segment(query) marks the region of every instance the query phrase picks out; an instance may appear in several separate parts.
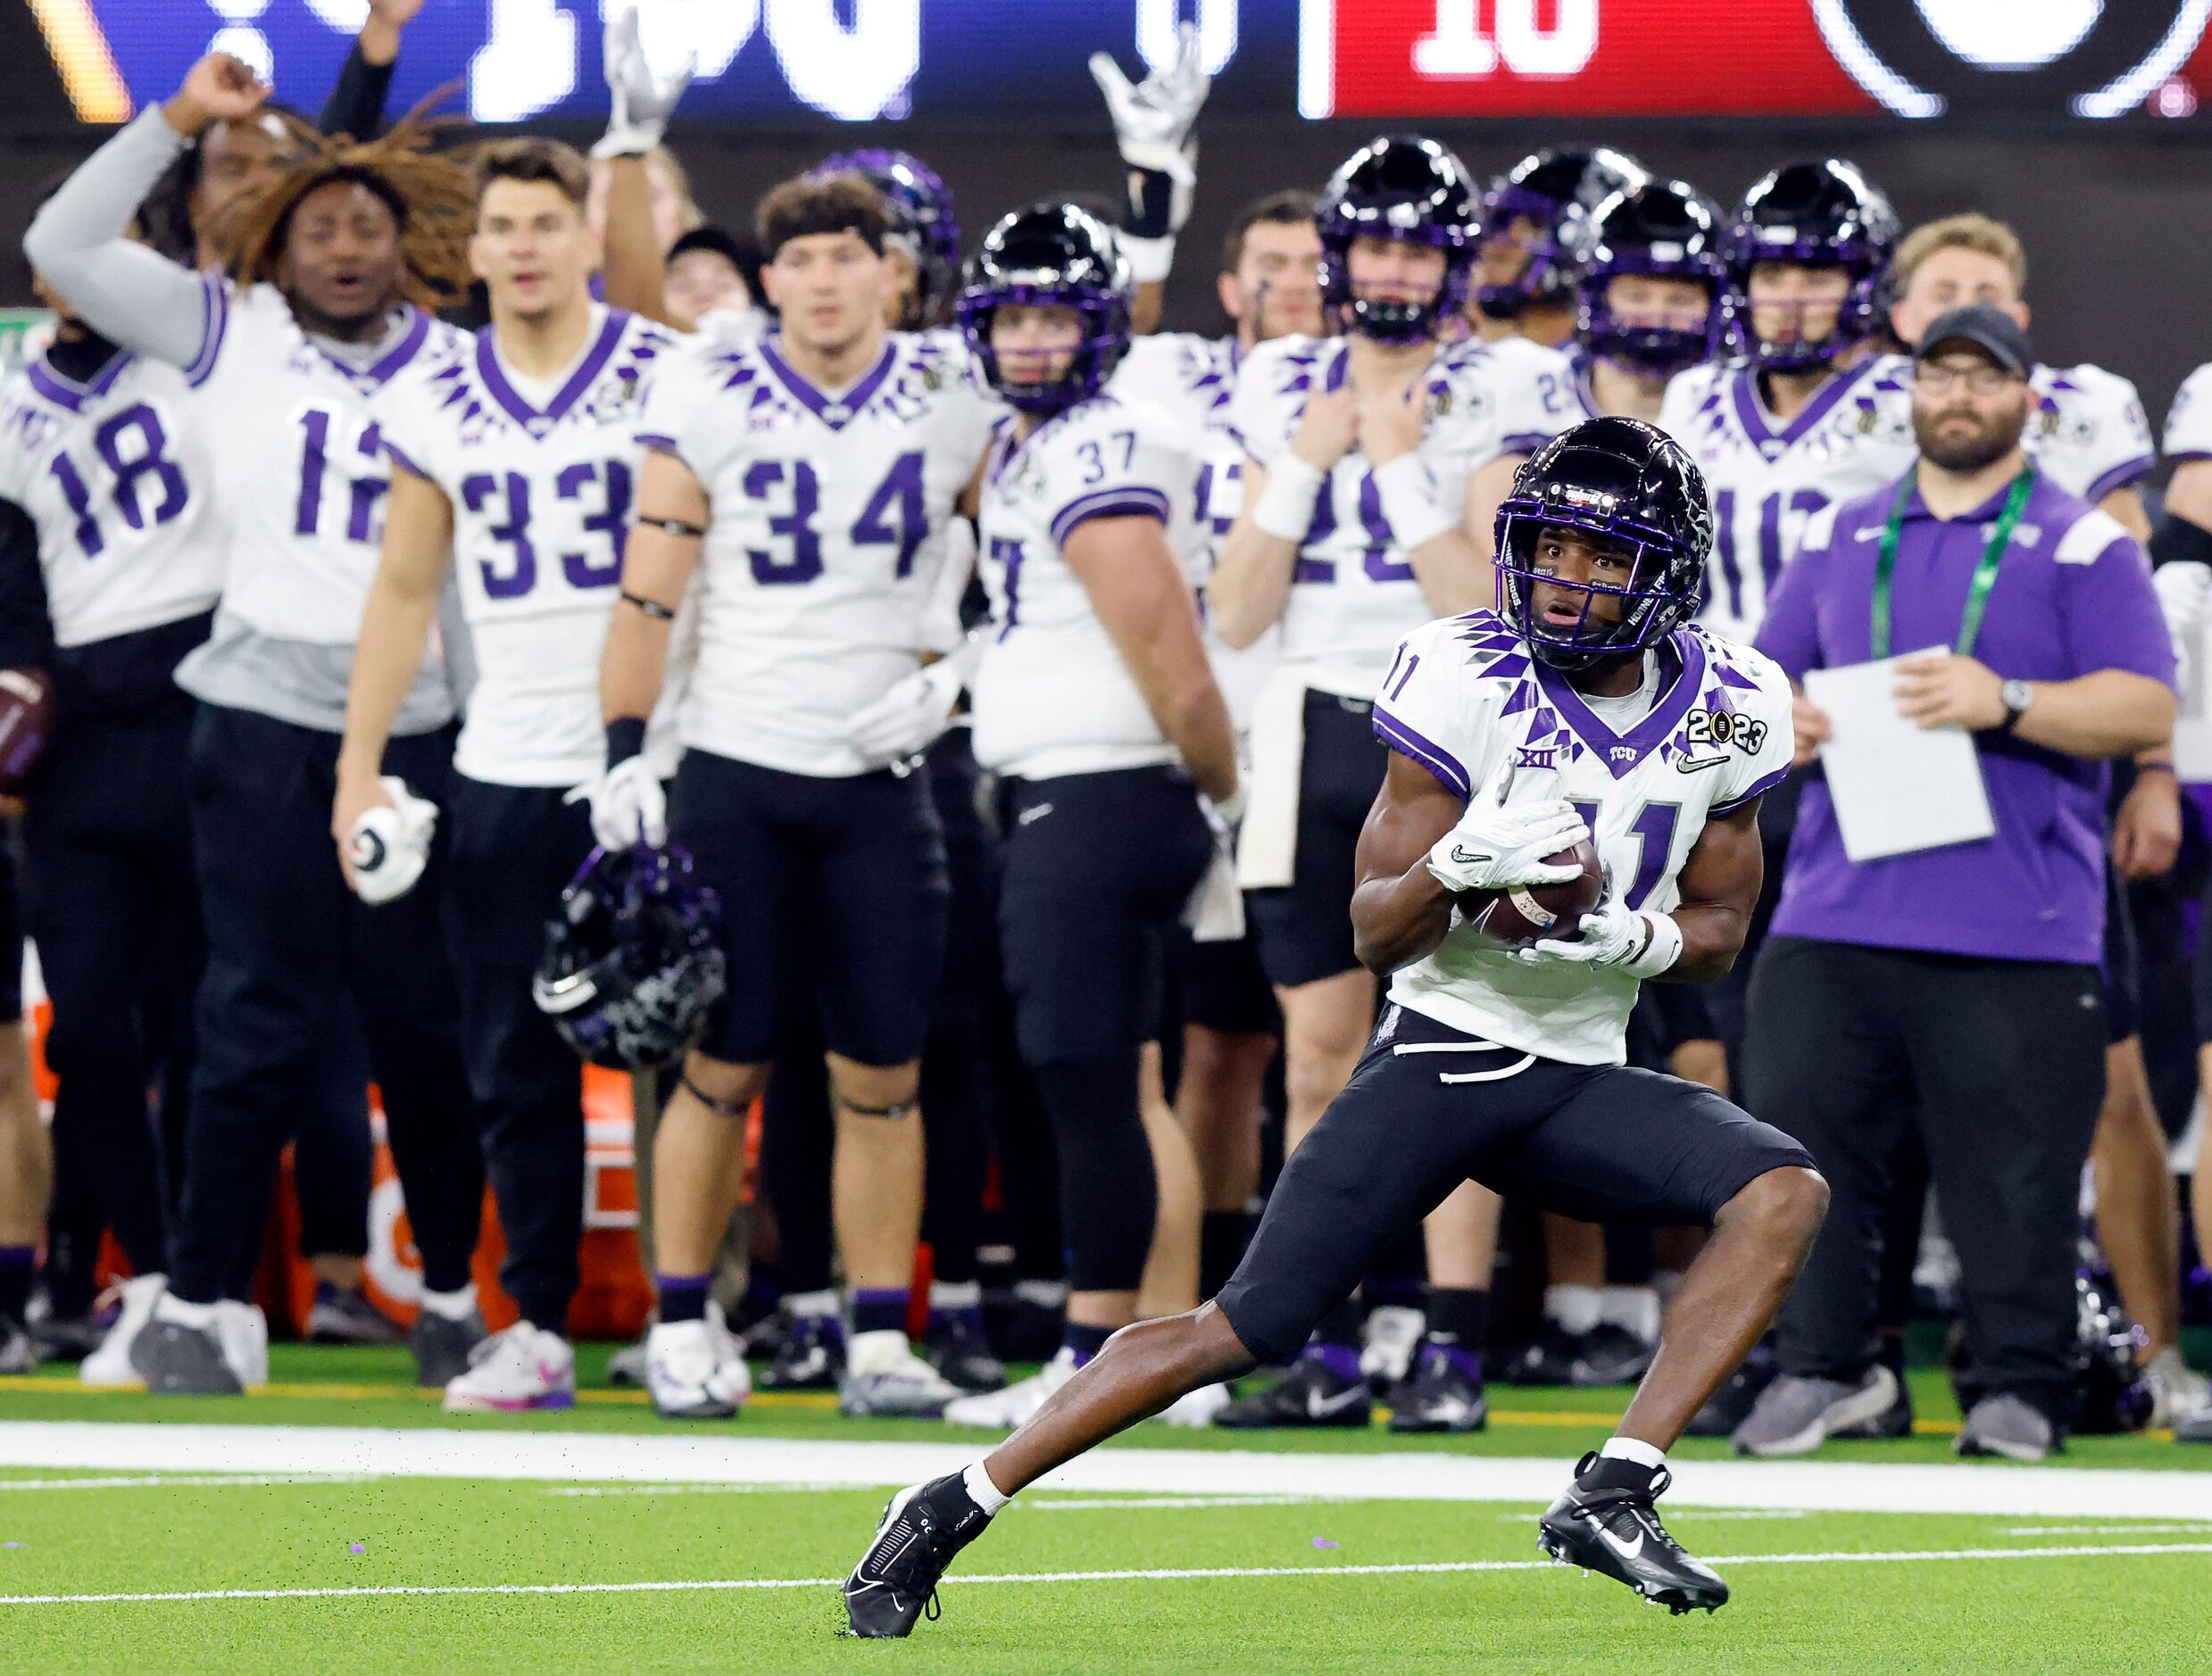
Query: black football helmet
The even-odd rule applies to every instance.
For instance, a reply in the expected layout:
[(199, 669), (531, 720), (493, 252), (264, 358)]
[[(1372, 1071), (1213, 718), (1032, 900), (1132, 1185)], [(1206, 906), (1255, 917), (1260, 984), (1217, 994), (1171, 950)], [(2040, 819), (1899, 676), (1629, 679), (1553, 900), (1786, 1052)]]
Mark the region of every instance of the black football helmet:
[[(1901, 226), (1886, 196), (1854, 164), (1838, 158), (1786, 165), (1769, 173), (1749, 190), (1724, 235), (1723, 252), (1730, 274), (1732, 325), (1740, 347), (1763, 369), (1787, 371), (1822, 366), (1873, 335), (1885, 319), (1888, 271)], [(1749, 296), (1750, 269), (1766, 261), (1842, 268), (1852, 281), (1832, 328), (1817, 340), (1797, 334), (1780, 341), (1761, 340), (1753, 328)]]
[[(1572, 249), (1577, 263), (1578, 340), (1592, 354), (1656, 374), (1670, 375), (1719, 353), (1729, 280), (1720, 251), (1721, 219), (1716, 205), (1685, 181), (1654, 179), (1607, 197), (1573, 232)], [(1678, 278), (1702, 284), (1709, 296), (1705, 322), (1696, 328), (1624, 323), (1610, 307), (1610, 280), (1629, 274)]]
[[(1111, 228), (1074, 203), (1043, 203), (1007, 214), (990, 229), (969, 267), (956, 313), (987, 384), (1010, 404), (1025, 412), (1050, 416), (1097, 394), (1126, 353), (1132, 337), (1131, 308), (1135, 287), (1128, 263)], [(1017, 383), (1004, 377), (991, 343), (992, 322), (1001, 306), (1060, 305), (1077, 311), (1082, 336), (1071, 364), (1060, 378), (1041, 383)]]
[[(1704, 477), (1686, 450), (1658, 427), (1633, 418), (1603, 417), (1588, 419), (1551, 439), (1521, 465), (1495, 523), (1500, 610), (1539, 660), (1562, 669), (1580, 668), (1655, 644), (1690, 618), (1698, 606), (1714, 528)], [(1634, 564), (1624, 585), (1567, 582), (1539, 569), (1538, 543), (1543, 529), (1561, 526), (1632, 550)], [(1534, 614), (1534, 598), (1539, 583), (1583, 595), (1582, 610), (1573, 624), (1544, 623)], [(1601, 596), (1617, 597), (1622, 607), (1618, 621), (1607, 622), (1592, 614)]]
[(1527, 156), (1490, 184), (1480, 200), (1480, 243), (1513, 240), (1511, 223), (1522, 216), (1538, 224), (1534, 244), (1526, 245), (1526, 260), (1512, 280), (1481, 285), (1476, 297), (1484, 314), (1497, 319), (1513, 319), (1530, 303), (1563, 298), (1573, 286), (1576, 225), (1609, 198), (1650, 178), (1647, 170), (1627, 154), (1605, 145), (1548, 148)]
[[(1440, 320), (1459, 311), (1465, 301), (1475, 254), (1477, 197), (1465, 166), (1446, 146), (1423, 137), (1383, 136), (1358, 151), (1334, 173), (1317, 203), (1315, 220), (1323, 250), (1321, 282), (1324, 310), (1347, 330), (1383, 342), (1410, 343), (1435, 336)], [(1435, 294), (1425, 300), (1400, 302), (1359, 297), (1353, 293), (1349, 261), (1351, 245), (1362, 236), (1434, 246), (1445, 253), (1445, 274)]]
[(532, 981), (533, 1000), (572, 1049), (591, 1063), (631, 1071), (668, 1064), (684, 1054), (727, 983), (726, 959), (718, 937), (719, 909), (715, 892), (693, 882), (691, 857), (673, 844), (658, 850), (641, 844), (622, 850), (594, 849), (562, 894), (557, 916), (547, 925), (545, 948)]

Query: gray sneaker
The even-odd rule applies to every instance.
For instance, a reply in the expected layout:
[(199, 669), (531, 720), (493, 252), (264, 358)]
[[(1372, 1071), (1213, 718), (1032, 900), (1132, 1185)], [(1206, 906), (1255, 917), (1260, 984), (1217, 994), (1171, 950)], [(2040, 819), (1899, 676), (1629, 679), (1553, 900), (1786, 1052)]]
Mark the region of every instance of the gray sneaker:
[(443, 1389), (453, 1380), (470, 1370), (471, 1350), (488, 1336), (481, 1314), (474, 1311), (464, 1320), (454, 1320), (426, 1309), (421, 1312), (407, 1342), (418, 1363), (418, 1388)]
[(2051, 1423), (2038, 1410), (2018, 1397), (2008, 1392), (1987, 1397), (1975, 1405), (1953, 1444), (1957, 1453), (1964, 1456), (1996, 1456), (2025, 1463), (2040, 1463), (2058, 1446)]
[(1842, 1429), (1862, 1423), (1886, 1412), (1896, 1398), (1896, 1380), (1887, 1367), (1876, 1363), (1857, 1382), (1783, 1374), (1767, 1386), (1731, 1439), (1735, 1453), (1767, 1458), (1807, 1454)]
[(304, 1323), (304, 1337), (312, 1343), (384, 1346), (401, 1342), (401, 1329), (362, 1291), (332, 1287), (320, 1289)]
[(2212, 1443), (2212, 1406), (2208, 1406), (2193, 1414), (2177, 1420), (2172, 1428), (2176, 1440), (2200, 1443)]
[(184, 1395), (241, 1395), (244, 1388), (223, 1355), (217, 1335), (212, 1329), (201, 1329), (156, 1318), (148, 1322), (132, 1341), (129, 1356), (131, 1366), (145, 1379), (148, 1393)]
[(0, 1315), (0, 1375), (21, 1375), (34, 1373), (39, 1360), (37, 1346), (25, 1328), (20, 1323)]
[(647, 1340), (643, 1339), (613, 1354), (608, 1362), (605, 1375), (607, 1383), (613, 1387), (644, 1387), (647, 1357)]

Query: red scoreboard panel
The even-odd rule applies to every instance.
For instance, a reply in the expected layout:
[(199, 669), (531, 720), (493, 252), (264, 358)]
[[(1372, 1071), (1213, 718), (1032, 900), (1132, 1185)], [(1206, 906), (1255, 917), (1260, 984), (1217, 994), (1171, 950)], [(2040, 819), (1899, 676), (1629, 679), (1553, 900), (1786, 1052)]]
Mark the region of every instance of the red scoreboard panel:
[(1972, 112), (2111, 118), (2144, 111), (2166, 117), (2192, 116), (2212, 83), (2212, 0), (1301, 0), (1299, 109), (1306, 117), (1896, 115), (1917, 120)]

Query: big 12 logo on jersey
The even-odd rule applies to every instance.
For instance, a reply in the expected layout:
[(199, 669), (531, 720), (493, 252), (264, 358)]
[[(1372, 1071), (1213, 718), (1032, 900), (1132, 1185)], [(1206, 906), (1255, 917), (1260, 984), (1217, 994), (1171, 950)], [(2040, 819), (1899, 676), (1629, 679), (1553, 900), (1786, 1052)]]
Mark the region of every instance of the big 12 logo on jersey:
[(2112, 118), (2136, 110), (2181, 70), (2205, 35), (2211, 7), (2203, 0), (2031, 0), (2007, 5), (1990, 0), (1812, 0), (1812, 9), (1828, 48), (1854, 79), (1892, 112), (1915, 119), (1983, 110)]

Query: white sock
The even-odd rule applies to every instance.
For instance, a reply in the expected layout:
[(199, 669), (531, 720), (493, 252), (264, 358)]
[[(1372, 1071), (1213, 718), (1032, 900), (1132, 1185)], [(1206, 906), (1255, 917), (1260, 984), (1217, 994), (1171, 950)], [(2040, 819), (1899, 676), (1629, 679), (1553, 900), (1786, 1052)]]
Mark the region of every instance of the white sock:
[(1684, 1271), (1661, 1268), (1655, 1270), (1651, 1277), (1651, 1287), (1659, 1299), (1662, 1309), (1670, 1305), (1682, 1285), (1685, 1277)]
[(982, 1294), (979, 1282), (944, 1282), (933, 1281), (930, 1288), (929, 1301), (932, 1309), (942, 1311), (973, 1308), (980, 1306)]
[(154, 1319), (201, 1331), (212, 1330), (217, 1321), (217, 1307), (214, 1303), (200, 1304), (188, 1303), (171, 1292), (165, 1292), (156, 1304), (154, 1315)]
[(1556, 1284), (1545, 1287), (1543, 1297), (1543, 1313), (1546, 1318), (1570, 1334), (1587, 1333), (1599, 1323), (1601, 1317), (1601, 1293), (1599, 1289), (1587, 1286)]
[(988, 1515), (994, 1515), (1008, 1505), (1011, 1497), (999, 1490), (989, 1476), (982, 1461), (977, 1461), (966, 1469), (962, 1476), (964, 1485), (972, 1500)]
[(478, 1293), (474, 1283), (470, 1282), (461, 1289), (449, 1292), (440, 1292), (426, 1287), (421, 1294), (420, 1306), (424, 1311), (450, 1321), (466, 1321), (478, 1307)]
[(1601, 1446), (1599, 1454), (1602, 1456), (1626, 1460), (1655, 1471), (1666, 1465), (1666, 1456), (1663, 1451), (1646, 1442), (1617, 1435), (1609, 1439)]
[(1020, 1280), (1014, 1282), (1013, 1292), (1019, 1299), (1049, 1309), (1064, 1307), (1069, 1290), (1064, 1282), (1042, 1280)]
[(834, 1289), (787, 1295), (783, 1303), (795, 1319), (822, 1318), (838, 1316), (841, 1313), (841, 1304), (838, 1293)]
[(1607, 1286), (1600, 1293), (1601, 1320), (1627, 1331), (1646, 1345), (1657, 1342), (1659, 1317), (1659, 1298), (1654, 1289), (1645, 1286)]

